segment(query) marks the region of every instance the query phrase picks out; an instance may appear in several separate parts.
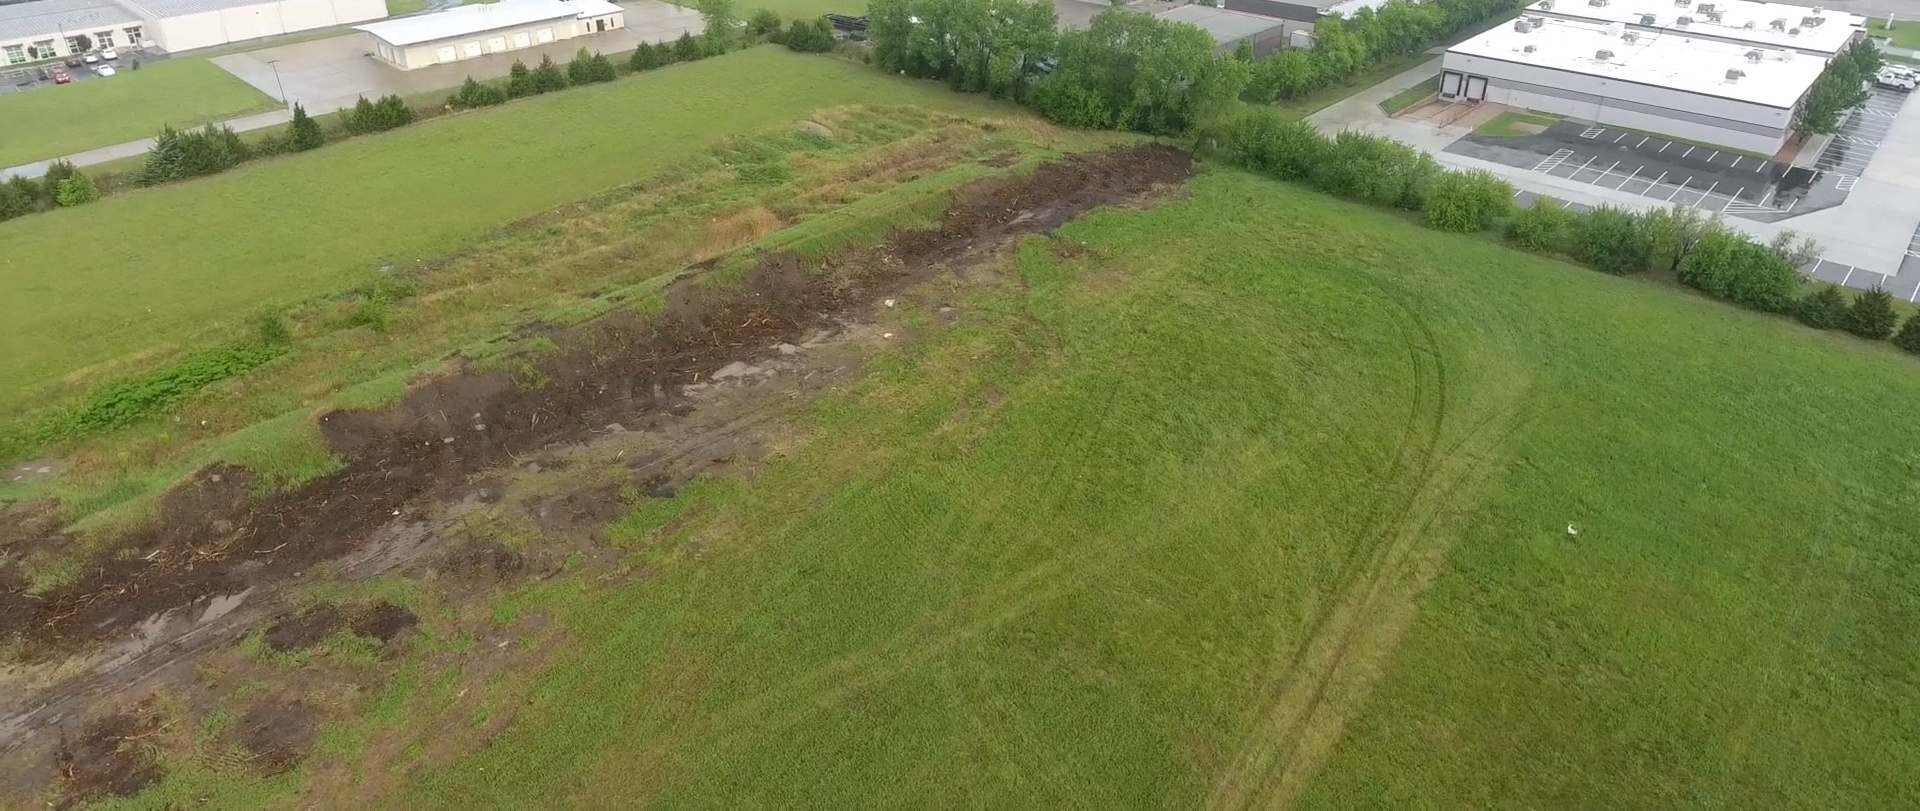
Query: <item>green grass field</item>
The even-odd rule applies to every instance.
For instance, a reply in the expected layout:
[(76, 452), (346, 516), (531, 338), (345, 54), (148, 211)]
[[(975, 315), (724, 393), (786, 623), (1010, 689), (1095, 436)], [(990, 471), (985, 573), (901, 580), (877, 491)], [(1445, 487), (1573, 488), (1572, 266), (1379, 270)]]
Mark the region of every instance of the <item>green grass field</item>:
[(317, 152), (257, 163), (212, 178), (116, 196), (82, 209), (51, 212), (7, 224), (7, 264), (0, 267), (0, 284), (13, 293), (0, 301), (0, 411), (17, 411), (23, 403), (58, 403), (149, 355), (165, 355), (181, 344), (212, 341), (237, 330), (263, 305), (301, 300), (364, 283), (383, 261), (404, 267), (466, 246), (501, 224), (667, 168), (711, 147), (723, 135), (789, 125), (817, 108), (854, 102), (915, 104), (954, 111), (1010, 111), (980, 99), (948, 93), (940, 85), (896, 80), (850, 63), (802, 56), (769, 46), (642, 77), (523, 101), (494, 110), (451, 116), (380, 136), (355, 139)]
[[(1913, 358), (1645, 283), (1597, 275), (1238, 173), (1217, 172), (1151, 213), (1104, 211), (1018, 252), (1021, 291), (979, 294), (956, 329), (885, 355), (863, 385), (814, 409), (809, 436), (748, 482), (712, 481), (638, 510), (613, 535), (653, 552), (647, 579), (609, 592), (540, 585), (508, 604), (545, 613), (572, 639), (526, 696), (488, 699), (520, 708), (508, 730), (454, 765), (406, 765), (403, 807), (856, 806), (1101, 807), (1887, 807), (1920, 788), (1918, 547), (1920, 426), (1887, 418), (1920, 400)], [(442, 730), (427, 687), (384, 707)]]
[(1903, 20), (1893, 24), (1893, 28), (1888, 28), (1888, 21), (1885, 17), (1868, 20), (1869, 35), (1876, 37), (1890, 37), (1896, 47), (1911, 49), (1920, 49), (1920, 24), (1912, 20)]
[(10, 167), (152, 136), (166, 123), (182, 128), (280, 108), (281, 104), (203, 58), (188, 58), (147, 63), (137, 71), (123, 67), (118, 75), (0, 96), (0, 119), (9, 123), (0, 129), (0, 167)]

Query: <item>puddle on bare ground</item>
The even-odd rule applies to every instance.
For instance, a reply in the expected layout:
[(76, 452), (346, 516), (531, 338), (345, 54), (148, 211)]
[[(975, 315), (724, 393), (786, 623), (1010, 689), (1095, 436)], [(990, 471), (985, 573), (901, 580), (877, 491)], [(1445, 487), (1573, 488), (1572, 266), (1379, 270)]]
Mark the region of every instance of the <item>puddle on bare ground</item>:
[[(803, 394), (811, 381), (832, 381), (859, 364), (834, 346), (886, 341), (845, 325), (882, 299), (1028, 234), (1044, 233), (1098, 206), (1140, 201), (1157, 188), (1186, 181), (1194, 170), (1189, 156), (1166, 146), (1144, 145), (1063, 159), (1024, 177), (983, 181), (958, 192), (939, 228), (895, 234), (880, 246), (835, 257), (824, 272), (812, 272), (792, 254), (766, 254), (736, 290), (682, 280), (669, 289), (665, 313), (651, 323), (619, 314), (553, 337), (560, 350), (543, 361), (544, 386), (519, 389), (507, 375), (468, 370), (432, 379), (386, 410), (332, 412), (318, 426), (345, 465), (337, 473), (292, 490), (254, 498), (247, 470), (211, 467), (163, 497), (156, 521), (124, 538), (125, 553), (92, 562), (74, 585), (30, 595), (11, 558), (0, 557), (0, 638), (14, 637), (56, 671), (82, 661), (82, 670), (0, 699), (0, 766), (13, 750), (62, 731), (103, 690), (137, 684), (153, 693), (159, 671), (191, 674), (182, 661), (262, 626), (270, 650), (298, 650), (343, 629), (386, 640), (417, 621), (398, 606), (323, 606), (286, 614), (288, 593), (323, 567), (354, 580), (396, 571), (432, 570), (475, 581), (523, 576), (535, 567), (520, 553), (487, 539), (464, 537), (446, 515), (500, 500), (504, 480), (555, 451), (645, 438), (618, 460), (635, 482), (666, 493), (700, 471), (756, 458), (765, 452), (753, 430), (772, 412), (756, 402), (774, 391)], [(616, 518), (626, 489), (606, 487), (544, 501), (551, 531), (570, 532)], [(142, 653), (102, 670), (97, 650), (139, 639)], [(51, 527), (8, 544), (70, 543)], [(143, 693), (121, 689), (123, 702)]]

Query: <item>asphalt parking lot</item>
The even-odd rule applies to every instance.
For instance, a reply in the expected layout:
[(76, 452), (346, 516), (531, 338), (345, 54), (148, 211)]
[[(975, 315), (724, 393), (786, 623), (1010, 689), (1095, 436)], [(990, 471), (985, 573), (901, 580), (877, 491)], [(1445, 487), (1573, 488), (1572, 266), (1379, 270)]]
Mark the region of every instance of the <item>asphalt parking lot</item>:
[[(77, 68), (69, 68), (62, 62), (29, 68), (11, 68), (0, 72), (0, 95), (59, 87), (52, 79), (38, 79), (38, 72), (43, 68), (49, 71), (56, 69), (65, 70), (76, 83), (113, 78), (99, 76), (94, 71), (95, 65), (87, 65)], [(165, 56), (157, 52), (131, 51), (122, 49), (119, 58), (109, 63), (119, 71), (131, 70), (136, 62), (152, 62)]]
[(1650, 198), (1763, 221), (1774, 221), (1843, 204), (1906, 100), (1904, 93), (1875, 89), (1866, 107), (1852, 116), (1819, 155), (1812, 169), (1792, 166), (1747, 154), (1671, 140), (1655, 135), (1580, 122), (1562, 121), (1535, 135), (1504, 137), (1470, 135), (1447, 147), (1448, 151)]

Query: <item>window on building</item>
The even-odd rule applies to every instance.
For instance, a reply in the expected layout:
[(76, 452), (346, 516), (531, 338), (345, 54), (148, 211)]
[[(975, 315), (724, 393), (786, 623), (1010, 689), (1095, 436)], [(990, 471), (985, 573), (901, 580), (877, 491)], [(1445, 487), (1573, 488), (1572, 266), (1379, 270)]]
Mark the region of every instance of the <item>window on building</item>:
[(36, 59), (49, 59), (59, 55), (55, 49), (53, 40), (41, 40), (33, 43), (31, 56)]
[(6, 64), (16, 64), (27, 61), (24, 46), (18, 45), (8, 45), (3, 48)]
[(143, 40), (143, 31), (141, 26), (136, 25), (134, 26), (129, 26), (123, 29), (126, 36), (129, 47), (139, 47)]
[(66, 45), (69, 54), (78, 54), (88, 50), (83, 45), (80, 37), (78, 35), (66, 37)]
[(114, 32), (109, 30), (95, 32), (93, 36), (95, 48), (108, 49), (115, 47), (114, 36)]

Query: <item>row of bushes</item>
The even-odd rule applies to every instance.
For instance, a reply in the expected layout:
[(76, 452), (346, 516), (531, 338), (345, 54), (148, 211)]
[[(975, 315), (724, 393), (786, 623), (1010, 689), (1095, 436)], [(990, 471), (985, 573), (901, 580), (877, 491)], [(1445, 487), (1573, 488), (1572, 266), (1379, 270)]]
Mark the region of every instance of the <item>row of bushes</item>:
[(1682, 206), (1639, 212), (1605, 206), (1579, 212), (1546, 199), (1516, 210), (1512, 185), (1490, 173), (1446, 170), (1429, 154), (1388, 138), (1350, 131), (1328, 138), (1303, 121), (1288, 120), (1271, 108), (1255, 108), (1201, 133), (1200, 146), (1217, 151), (1239, 166), (1278, 179), (1307, 183), (1327, 193), (1382, 206), (1421, 212), (1429, 227), (1457, 233), (1484, 232), (1502, 224), (1506, 241), (1525, 250), (1568, 258), (1600, 271), (1620, 275), (1652, 271), (1671, 272), (1677, 281), (1715, 298), (1757, 311), (1792, 316), (1817, 329), (1842, 329), (1868, 340), (1889, 339), (1906, 351), (1920, 352), (1920, 314), (1895, 331), (1898, 318), (1889, 294), (1877, 290), (1861, 294), (1849, 304), (1840, 288), (1829, 285), (1796, 299), (1803, 282), (1797, 270), (1818, 258), (1818, 245), (1787, 230), (1767, 244), (1758, 243), (1697, 208)]
[(0, 221), (56, 208), (82, 205), (98, 200), (100, 192), (93, 179), (66, 162), (57, 160), (52, 162), (40, 180), (15, 175), (0, 186)]

